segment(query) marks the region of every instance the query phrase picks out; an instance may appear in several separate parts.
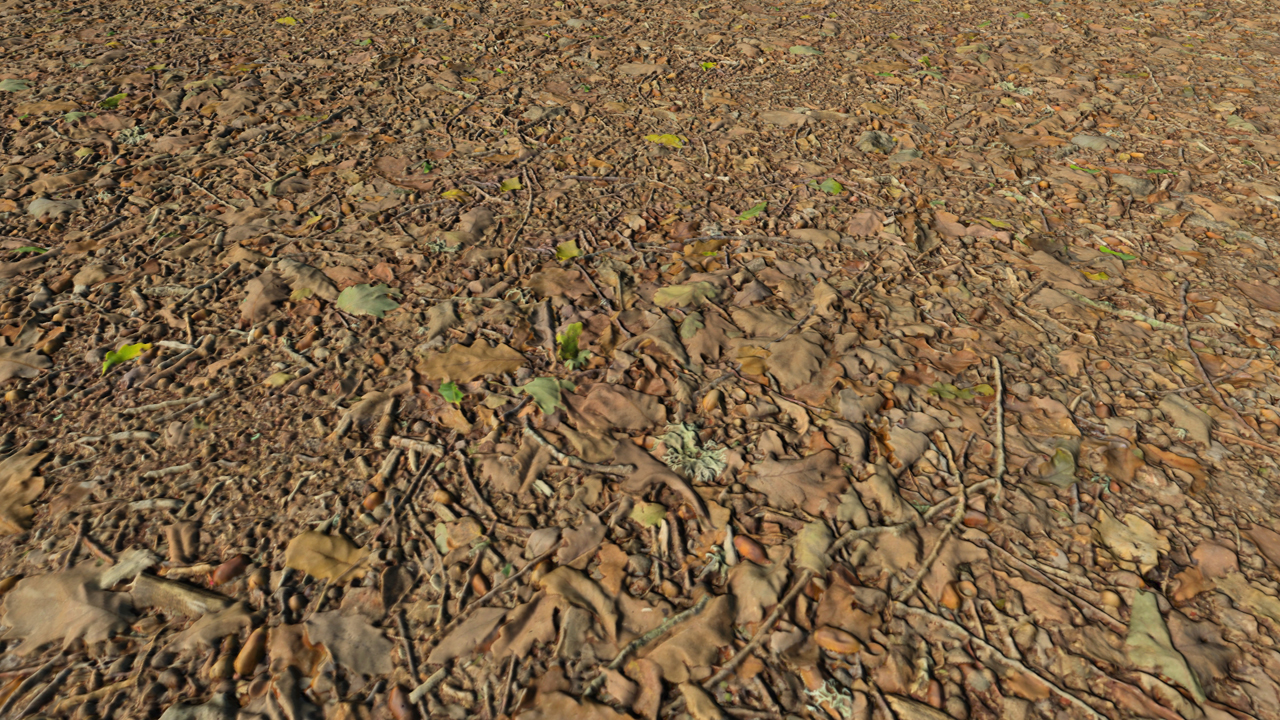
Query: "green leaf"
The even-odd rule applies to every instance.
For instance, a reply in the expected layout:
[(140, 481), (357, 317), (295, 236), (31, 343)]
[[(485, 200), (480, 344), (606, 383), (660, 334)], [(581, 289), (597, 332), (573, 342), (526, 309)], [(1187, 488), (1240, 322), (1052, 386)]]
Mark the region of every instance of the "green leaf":
[(1103, 246), (1098, 248), (1100, 251), (1107, 254), (1113, 255), (1124, 261), (1134, 261), (1138, 259), (1137, 256), (1122, 252)]
[(127, 97), (127, 93), (120, 93), (115, 95), (114, 95), (107, 98), (100, 103), (100, 106), (105, 109), (114, 109), (118, 107), (121, 101)]
[(1073, 163), (1069, 163), (1069, 168), (1093, 174), (1097, 174), (1101, 172), (1101, 169), (1088, 169), (1077, 165)]
[(281, 18), (277, 18), (275, 22), (282, 25), (293, 26), (299, 22), (295, 18), (291, 17), (283, 17)]
[(653, 295), (653, 302), (660, 307), (684, 307), (707, 298), (714, 298), (718, 291), (713, 284), (703, 281), (690, 283), (662, 288)]
[(740, 220), (746, 220), (755, 217), (765, 211), (768, 206), (768, 201), (762, 201), (742, 213), (739, 217)]
[(717, 65), (717, 63), (707, 61), (709, 62), (702, 62), (701, 65), (702, 69), (708, 71), (715, 68)]
[(442, 383), (438, 390), (441, 397), (452, 404), (457, 405), (461, 402), (464, 397), (464, 393), (453, 381)]
[(556, 248), (556, 258), (561, 261), (567, 261), (583, 255), (575, 240), (572, 239), (559, 244)]
[(828, 179), (819, 185), (817, 188), (832, 195), (839, 194), (843, 191), (843, 185), (834, 179)]
[(87, 116), (88, 114), (78, 111), (67, 112), (63, 117), (64, 121), (68, 123), (74, 123)]
[(559, 379), (552, 377), (542, 377), (533, 379), (519, 389), (530, 396), (544, 413), (548, 415), (563, 407), (561, 391), (564, 386)]
[(935, 395), (945, 400), (957, 399), (968, 400), (974, 398), (974, 393), (968, 389), (963, 389), (948, 383), (936, 382), (927, 389), (928, 393)]
[(652, 134), (644, 136), (646, 140), (673, 148), (678, 149), (683, 147), (682, 139), (678, 136), (673, 134)]
[(19, 92), (24, 91), (30, 88), (30, 82), (24, 79), (16, 78), (7, 79), (0, 82), (0, 91), (11, 92)]
[(150, 343), (137, 343), (139, 344), (126, 345), (122, 346), (119, 350), (107, 352), (104, 358), (102, 369), (103, 374), (113, 366), (132, 360), (148, 350), (152, 347)]
[(591, 354), (590, 352), (579, 347), (580, 336), (584, 325), (580, 322), (568, 325), (563, 332), (556, 335), (557, 349), (557, 356), (571, 369), (576, 370), (585, 365)]
[(356, 42), (357, 45), (361, 47), (366, 47), (372, 44), (372, 40), (367, 38)]
[(520, 179), (516, 177), (504, 179), (500, 186), (500, 192), (508, 192), (522, 189), (522, 184)]
[(657, 527), (662, 523), (667, 513), (667, 509), (664, 505), (654, 502), (646, 502), (642, 501), (636, 503), (629, 517), (645, 528)]
[(401, 292), (384, 284), (374, 285), (362, 284), (346, 288), (339, 295), (336, 302), (338, 308), (354, 315), (369, 315), (380, 318), (384, 317), (385, 312), (396, 309), (400, 305), (390, 298), (401, 296)]
[(13, 252), (20, 253), (28, 253), (43, 254), (48, 251), (45, 249), (33, 246), (24, 246), (13, 250)]
[(1077, 481), (1075, 475), (1077, 467), (1075, 457), (1067, 449), (1058, 447), (1047, 463), (1042, 464), (1039, 470), (1039, 477), (1034, 478), (1039, 482), (1061, 488), (1068, 488)]
[(86, 147), (81, 147), (75, 151), (74, 156), (81, 159), (86, 158), (94, 154), (95, 151), (93, 149)]
[(1030, 14), (1024, 11), (1015, 13), (1015, 17), (1022, 19), (1030, 19)]

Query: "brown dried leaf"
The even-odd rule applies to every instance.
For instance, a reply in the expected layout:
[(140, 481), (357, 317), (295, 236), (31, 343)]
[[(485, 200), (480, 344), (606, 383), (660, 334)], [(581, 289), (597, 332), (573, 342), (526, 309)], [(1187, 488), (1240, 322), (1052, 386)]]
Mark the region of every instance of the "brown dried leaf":
[(591, 426), (630, 431), (642, 431), (665, 425), (667, 421), (667, 411), (658, 398), (620, 386), (599, 383), (592, 386), (584, 399), (571, 403), (579, 416)]
[(343, 615), (341, 610), (315, 614), (304, 623), (308, 640), (312, 645), (323, 645), (336, 662), (357, 673), (364, 675), (380, 675), (392, 672), (394, 665), (392, 661), (393, 643), (363, 617), (356, 615)]
[(27, 321), (22, 327), (9, 346), (0, 345), (0, 384), (16, 378), (28, 379), (37, 377), (42, 370), (48, 370), (53, 364), (50, 358), (33, 350), (39, 335), (38, 324), (34, 321)]
[(128, 594), (104, 591), (99, 584), (103, 568), (90, 561), (71, 569), (22, 579), (4, 597), (0, 610), (0, 622), (9, 629), (0, 637), (24, 641), (14, 650), (19, 656), (27, 655), (44, 645), (60, 640), (64, 649), (79, 638), (90, 644), (106, 640), (129, 629), (134, 613)]
[(477, 610), (447, 635), (440, 642), (427, 658), (427, 662), (433, 664), (441, 664), (460, 657), (467, 657), (486, 644), (508, 612), (505, 608), (484, 607)]
[(289, 298), (290, 294), (289, 287), (281, 277), (273, 272), (265, 272), (246, 283), (246, 297), (241, 306), (241, 327), (248, 327), (265, 320), (277, 304)]
[(44, 479), (35, 475), (35, 471), (50, 453), (32, 453), (29, 446), (21, 451), (11, 455), (0, 462), (0, 534), (15, 534), (23, 532), (31, 527), (35, 512), (31, 505), (42, 492), (45, 486)]
[(744, 480), (750, 488), (765, 495), (768, 504), (786, 510), (800, 508), (811, 514), (833, 516), (839, 504), (838, 496), (849, 487), (849, 481), (834, 451), (825, 450), (799, 460), (766, 460), (752, 466)]
[(344, 536), (333, 536), (313, 531), (307, 531), (295, 537), (285, 549), (284, 566), (301, 571), (320, 579), (339, 583), (360, 579), (369, 569), (365, 562), (369, 552), (367, 548), (358, 547)]
[(674, 683), (683, 683), (696, 676), (700, 677), (718, 658), (720, 649), (733, 641), (732, 625), (735, 616), (732, 597), (727, 595), (713, 598), (700, 614), (678, 626), (673, 634), (646, 654), (646, 658), (661, 667), (664, 680)]
[(228, 635), (239, 634), (243, 629), (251, 627), (254, 619), (251, 614), (251, 609), (246, 603), (237, 602), (220, 611), (204, 615), (188, 628), (174, 637), (168, 647), (172, 650), (178, 652), (216, 647), (219, 642)]
[(471, 346), (453, 345), (445, 353), (433, 352), (418, 367), (418, 371), (425, 377), (433, 381), (451, 381), (457, 383), (463, 383), (491, 374), (495, 375), (514, 371), (526, 363), (524, 355), (504, 343), (493, 348), (485, 342), (477, 340)]

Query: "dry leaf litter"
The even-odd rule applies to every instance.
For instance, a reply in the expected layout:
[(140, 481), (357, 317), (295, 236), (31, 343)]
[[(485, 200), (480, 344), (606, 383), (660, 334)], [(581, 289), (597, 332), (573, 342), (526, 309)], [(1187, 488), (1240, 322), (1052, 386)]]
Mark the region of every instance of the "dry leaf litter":
[(460, 2), (396, 6), (367, 1), (83, 3), (9, 0), (0, 5), (0, 408), (0, 717), (219, 719), (244, 718), (832, 718), (1280, 718), (1280, 550), (1274, 485), (1280, 441), (1278, 210), (1277, 14), (1261, 2), (796, 3)]

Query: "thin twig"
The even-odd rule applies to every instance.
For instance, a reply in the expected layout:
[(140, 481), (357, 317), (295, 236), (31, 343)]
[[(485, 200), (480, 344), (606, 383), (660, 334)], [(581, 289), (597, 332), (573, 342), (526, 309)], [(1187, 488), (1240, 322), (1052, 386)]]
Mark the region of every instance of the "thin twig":
[(450, 622), (437, 632), (436, 636), (442, 637), (452, 630), (474, 611), (485, 606), (487, 602), (522, 577), (529, 571), (543, 561), (549, 558), (560, 549), (558, 544), (531, 560), (522, 568), (496, 585), (492, 589), (463, 608)]
[(1227, 403), (1221, 392), (1213, 383), (1199, 355), (1191, 345), (1190, 333), (1187, 327), (1187, 314), (1189, 309), (1187, 297), (1189, 286), (1189, 281), (1184, 281), (1181, 287), (1181, 306), (1183, 338), (1184, 347), (1191, 354), (1203, 382), (1212, 392), (1216, 405), (1224, 411), (1229, 413), (1257, 442), (1263, 442), (1263, 438), (1252, 426), (1248, 425), (1237, 411)]
[(993, 511), (999, 506), (1003, 490), (1003, 480), (1006, 470), (1004, 408), (1003, 407), (1004, 392), (1002, 367), (998, 356), (992, 357), (996, 395), (995, 399), (996, 431), (993, 441), (996, 456), (995, 460), (996, 464), (992, 477), (997, 489), (993, 492), (991, 510)]
[(513, 247), (519, 237), (522, 230), (531, 215), (534, 192), (528, 181), (528, 170), (523, 168), (522, 172), (523, 184), (527, 191), (528, 195), (524, 214), (515, 229), (511, 239), (507, 244), (508, 249)]
[(38, 668), (17, 686), (0, 708), (0, 717), (5, 717), (12, 708), (14, 704), (28, 692), (42, 681), (52, 670), (59, 658), (54, 658)]
[(591, 472), (597, 472), (605, 474), (628, 476), (635, 471), (635, 466), (623, 464), (615, 465), (604, 465), (589, 463), (573, 456), (565, 454), (540, 435), (540, 434), (527, 425), (524, 428), (524, 434), (545, 448), (558, 460), (573, 467)]
[[(655, 628), (637, 638), (623, 648), (607, 666), (606, 670), (617, 670), (629, 655), (663, 635), (678, 625), (700, 613), (708, 603), (711, 597), (711, 593), (706, 593), (695, 605), (669, 618)], [(583, 691), (583, 698), (589, 698), (606, 680), (606, 673), (603, 669), (597, 676), (587, 683)]]
[(996, 648), (971, 633), (961, 625), (922, 608), (917, 608), (895, 601), (892, 605), (893, 611), (901, 617), (914, 616), (934, 623), (950, 631), (957, 636), (966, 639), (971, 646), (984, 652), (995, 662), (1020, 671), (1039, 680), (1053, 694), (1081, 710), (1092, 720), (1104, 720), (1103, 716), (1079, 698), (1063, 689), (1032, 668), (1003, 654)]

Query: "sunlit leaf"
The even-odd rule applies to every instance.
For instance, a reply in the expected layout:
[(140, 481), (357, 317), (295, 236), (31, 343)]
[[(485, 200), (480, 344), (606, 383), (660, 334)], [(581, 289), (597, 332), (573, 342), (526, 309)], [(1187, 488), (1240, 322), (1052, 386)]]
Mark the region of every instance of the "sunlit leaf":
[(1101, 252), (1115, 256), (1124, 261), (1134, 261), (1138, 259), (1137, 256), (1114, 250), (1105, 246), (1098, 248)]
[(583, 255), (575, 240), (571, 239), (556, 246), (556, 256), (559, 261), (566, 261)]
[(442, 192), (441, 197), (447, 199), (462, 200), (469, 197), (465, 191), (458, 189), (452, 189)]
[(768, 201), (762, 201), (744, 212), (739, 217), (740, 220), (746, 220), (755, 217), (763, 212), (768, 208)]
[(18, 78), (10, 78), (0, 82), (0, 91), (11, 92), (19, 92), (24, 91), (30, 88), (30, 82), (24, 79)]
[(295, 26), (298, 22), (295, 18), (286, 16), (281, 18), (276, 19), (276, 23), (289, 26)]
[(115, 95), (114, 95), (107, 98), (100, 103), (100, 106), (105, 109), (113, 109), (118, 107), (121, 101), (127, 97), (127, 93), (120, 93)]
[(439, 393), (442, 398), (451, 403), (457, 405), (463, 400), (464, 394), (455, 382), (450, 381), (440, 384)]
[(398, 308), (399, 304), (391, 298), (400, 296), (401, 292), (384, 284), (373, 285), (361, 284), (346, 288), (338, 296), (336, 302), (338, 308), (354, 315), (368, 315), (381, 318), (389, 311)]
[(136, 343), (138, 344), (124, 345), (118, 350), (107, 352), (104, 358), (102, 369), (103, 374), (113, 366), (132, 360), (148, 350), (152, 347), (150, 343)]
[(646, 140), (659, 144), (678, 149), (683, 147), (683, 142), (679, 136), (672, 134), (652, 134), (644, 136)]
[(522, 189), (522, 184), (520, 179), (516, 177), (508, 178), (502, 181), (500, 185), (500, 192), (508, 192)]
[(567, 325), (563, 333), (556, 334), (557, 350), (557, 356), (571, 369), (579, 369), (585, 365), (591, 354), (578, 346), (583, 326), (580, 322)]

